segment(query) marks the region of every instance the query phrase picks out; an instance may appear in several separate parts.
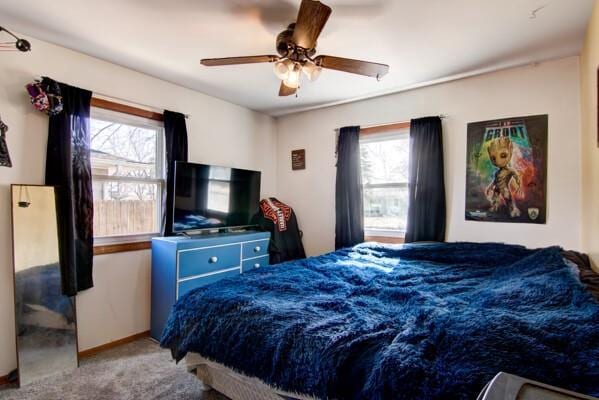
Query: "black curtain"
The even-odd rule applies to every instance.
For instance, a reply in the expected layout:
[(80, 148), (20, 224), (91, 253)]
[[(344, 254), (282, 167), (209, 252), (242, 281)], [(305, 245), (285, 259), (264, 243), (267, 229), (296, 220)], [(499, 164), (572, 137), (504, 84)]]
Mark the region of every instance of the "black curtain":
[(355, 245), (364, 241), (363, 202), (359, 138), (360, 126), (340, 128), (337, 149), (336, 195), (336, 224), (335, 245), (336, 249)]
[(437, 241), (441, 242), (445, 240), (446, 220), (445, 188), (444, 181), (444, 165), (442, 135), (442, 123), (438, 116), (411, 120), (410, 133), (409, 197), (407, 228), (405, 242), (432, 241)]
[(174, 204), (174, 183), (175, 161), (188, 161), (188, 142), (185, 115), (180, 113), (169, 111), (164, 111), (165, 146), (166, 164), (166, 190), (163, 199), (163, 214), (162, 233), (166, 236), (172, 235)]
[(63, 111), (49, 118), (49, 127), (47, 148), (45, 184), (57, 186), (56, 193), (60, 265), (61, 269), (62, 289), (65, 295), (72, 296), (83, 290), (93, 287), (93, 196), (90, 154), (90, 105), (92, 92), (59, 82), (63, 103)]

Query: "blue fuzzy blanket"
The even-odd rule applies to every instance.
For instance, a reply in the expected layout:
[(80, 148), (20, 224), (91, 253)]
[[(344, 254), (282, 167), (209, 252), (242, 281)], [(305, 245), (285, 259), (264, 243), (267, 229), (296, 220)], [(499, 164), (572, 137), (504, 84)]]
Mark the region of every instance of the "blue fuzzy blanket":
[(179, 360), (191, 351), (284, 390), (333, 399), (474, 399), (487, 381), (500, 371), (504, 371), (599, 397), (599, 304), (581, 284), (575, 268), (565, 263), (558, 247), (530, 251), (517, 245), (456, 243), (397, 247), (369, 244), (320, 256), (264, 268), (190, 292), (175, 304), (161, 342)]

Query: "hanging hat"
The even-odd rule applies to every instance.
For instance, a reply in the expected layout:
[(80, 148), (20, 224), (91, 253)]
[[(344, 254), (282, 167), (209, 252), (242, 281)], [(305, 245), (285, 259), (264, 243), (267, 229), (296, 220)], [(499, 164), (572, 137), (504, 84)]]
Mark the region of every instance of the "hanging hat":
[(63, 103), (60, 86), (57, 82), (47, 77), (43, 77), (41, 84), (45, 91), (48, 98), (48, 104), (49, 102), (47, 113), (50, 115), (55, 115), (59, 113), (63, 110)]
[(27, 84), (26, 87), (30, 97), (34, 108), (51, 116), (60, 113), (63, 109), (63, 103), (59, 84), (55, 81), (46, 77), (42, 77), (42, 80), (36, 80), (32, 83)]

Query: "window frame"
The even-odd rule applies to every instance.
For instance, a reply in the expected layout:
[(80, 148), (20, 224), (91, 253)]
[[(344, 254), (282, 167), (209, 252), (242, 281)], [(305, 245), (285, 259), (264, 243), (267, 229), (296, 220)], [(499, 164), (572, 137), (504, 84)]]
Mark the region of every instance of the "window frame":
[[(144, 128), (150, 128), (156, 130), (156, 158), (155, 165), (156, 173), (154, 178), (147, 178), (94, 174), (92, 164), (92, 182), (144, 183), (157, 185), (157, 202), (156, 221), (159, 228), (165, 211), (162, 204), (166, 183), (165, 170), (164, 124), (161, 120), (150, 115), (155, 113), (99, 99), (93, 99), (90, 114), (90, 119), (99, 119)], [(122, 245), (137, 244), (150, 241), (152, 237), (161, 236), (161, 232), (150, 232), (148, 233), (135, 233), (122, 235), (94, 236), (94, 254), (101, 254), (143, 249), (138, 246), (129, 247)]]
[[(364, 143), (382, 142), (399, 138), (403, 140), (407, 140), (409, 145), (409, 135), (410, 131), (409, 124), (397, 124), (388, 126), (381, 126), (380, 131), (371, 127), (364, 135), (362, 130), (359, 139), (360, 146)], [(395, 242), (402, 243), (406, 233), (405, 230), (385, 229), (369, 228), (364, 225), (364, 234), (366, 238), (388, 238)], [(409, 181), (405, 182), (399, 182), (372, 184), (368, 184), (362, 183), (363, 194), (365, 189), (390, 188), (409, 189)]]

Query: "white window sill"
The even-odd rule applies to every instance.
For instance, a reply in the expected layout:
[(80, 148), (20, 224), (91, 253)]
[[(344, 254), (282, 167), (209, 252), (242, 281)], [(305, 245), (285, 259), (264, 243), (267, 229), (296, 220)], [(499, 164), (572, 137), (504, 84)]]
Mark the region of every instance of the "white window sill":
[(394, 230), (374, 229), (370, 229), (366, 228), (364, 231), (365, 236), (374, 237), (381, 237), (400, 238), (404, 238), (405, 236), (405, 231)]
[(98, 246), (120, 244), (125, 244), (143, 242), (150, 241), (154, 237), (161, 236), (161, 233), (152, 233), (148, 234), (123, 235), (117, 236), (112, 236), (94, 237), (94, 246)]

